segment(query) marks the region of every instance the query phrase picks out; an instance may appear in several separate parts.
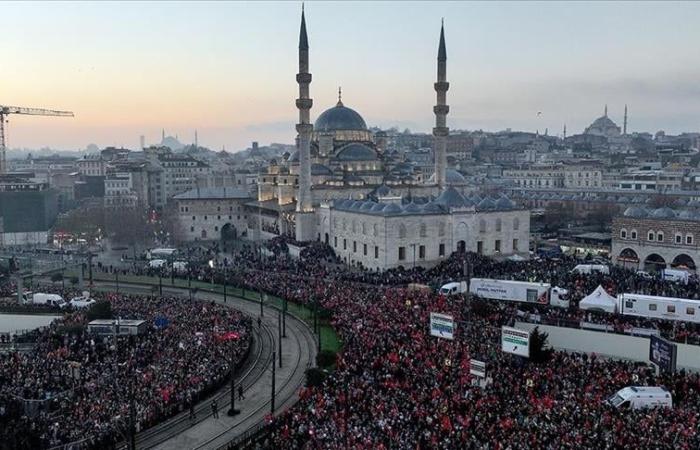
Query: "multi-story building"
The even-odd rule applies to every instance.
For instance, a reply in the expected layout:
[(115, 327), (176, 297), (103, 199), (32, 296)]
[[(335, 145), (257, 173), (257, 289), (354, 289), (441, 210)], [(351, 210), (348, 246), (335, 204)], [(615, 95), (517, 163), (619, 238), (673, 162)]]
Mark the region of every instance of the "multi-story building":
[(563, 166), (564, 178), (564, 187), (569, 188), (598, 188), (602, 187), (603, 179), (603, 172), (599, 163), (580, 162), (582, 163), (570, 163)]
[(248, 227), (248, 213), (244, 204), (252, 199), (248, 192), (244, 189), (221, 187), (223, 188), (212, 188), (194, 189), (174, 196), (177, 214), (176, 219), (176, 240), (192, 241), (201, 240), (227, 240), (246, 235)]
[(647, 170), (643, 171), (638, 171), (621, 174), (617, 183), (617, 188), (623, 190), (631, 190), (653, 192), (665, 192), (669, 191), (680, 190), (683, 183), (683, 173), (657, 170)]
[(48, 183), (32, 183), (22, 179), (3, 176), (0, 180), (0, 245), (16, 245), (47, 244), (49, 229), (53, 226), (58, 212), (57, 207), (57, 192), (49, 187)]
[(92, 176), (104, 176), (107, 171), (107, 161), (103, 157), (101, 153), (95, 154), (87, 154), (76, 162), (78, 170), (81, 175)]
[(675, 210), (668, 207), (648, 210), (637, 206), (627, 208), (622, 215), (614, 218), (612, 229), (612, 258), (619, 264), (629, 268), (651, 271), (655, 271), (668, 267), (679, 267), (694, 272), (700, 259), (700, 247), (697, 242), (700, 237), (700, 209), (694, 208)]
[(565, 181), (565, 176), (563, 166), (557, 165), (530, 165), (522, 168), (508, 169), (504, 169), (502, 177), (507, 180), (518, 186), (524, 187), (549, 188), (557, 188), (564, 187)]
[(105, 178), (105, 188), (104, 203), (105, 207), (114, 208), (133, 207), (138, 204), (138, 197), (132, 189), (132, 181), (129, 173), (110, 173)]

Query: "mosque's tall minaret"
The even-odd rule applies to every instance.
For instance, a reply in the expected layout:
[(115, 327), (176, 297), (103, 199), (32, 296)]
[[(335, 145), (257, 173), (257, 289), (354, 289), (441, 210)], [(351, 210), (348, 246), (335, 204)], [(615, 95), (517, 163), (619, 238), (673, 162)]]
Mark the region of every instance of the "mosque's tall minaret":
[(449, 107), (446, 103), (446, 95), (449, 88), (449, 84), (446, 80), (446, 50), (444, 32), (444, 22), (441, 27), (438, 56), (437, 82), (433, 85), (437, 94), (437, 103), (434, 107), (434, 111), (436, 118), (435, 128), (433, 128), (434, 144), (435, 174), (435, 179), (438, 186), (441, 191), (446, 188), (446, 140), (449, 133), (449, 129), (446, 124), (446, 117), (449, 111)]
[(296, 238), (299, 242), (315, 239), (313, 208), (311, 194), (311, 172), (310, 145), (313, 126), (310, 122), (310, 110), (312, 106), (312, 100), (309, 95), (309, 86), (313, 76), (309, 72), (309, 49), (303, 5), (299, 41), (299, 72), (296, 77), (299, 88), (299, 97), (296, 101), (296, 105), (299, 111), (299, 123), (295, 126), (299, 136), (299, 192), (297, 197), (296, 220)]

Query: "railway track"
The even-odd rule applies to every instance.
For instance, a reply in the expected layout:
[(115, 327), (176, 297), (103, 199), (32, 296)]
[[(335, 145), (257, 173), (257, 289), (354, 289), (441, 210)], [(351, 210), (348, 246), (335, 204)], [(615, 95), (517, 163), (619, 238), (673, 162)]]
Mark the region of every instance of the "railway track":
[[(284, 367), (294, 367), (282, 380), (276, 377), (276, 390), (275, 411), (278, 412), (287, 408), (296, 402), (298, 386), (303, 382), (305, 370), (310, 367), (315, 358), (317, 342), (313, 334), (306, 324), (289, 315), (286, 325), (287, 337), (283, 339), (283, 356), (291, 351), (297, 356), (283, 360)], [(196, 419), (189, 420), (189, 411), (184, 411), (169, 419), (136, 435), (136, 445), (137, 449), (176, 448), (169, 441), (210, 418), (212, 414), (210, 404), (215, 398), (219, 406), (220, 415), (225, 415), (230, 406), (231, 384), (227, 383), (212, 395), (198, 403), (195, 407)], [(249, 355), (236, 376), (236, 388), (241, 384), (246, 391), (264, 379), (271, 383), (272, 352), (278, 350), (277, 329), (277, 314), (269, 314), (276, 309), (266, 307), (267, 314), (263, 316), (260, 329), (255, 326)], [(223, 429), (218, 429), (215, 434), (198, 439), (198, 444), (186, 447), (194, 449), (225, 449), (240, 436), (260, 423), (270, 410), (271, 398), (267, 395), (267, 399), (256, 404), (254, 408), (245, 410), (235, 418), (234, 422)], [(232, 306), (254, 319), (258, 319), (259, 307), (257, 302), (244, 301)], [(132, 283), (120, 283), (120, 290), (141, 293), (150, 291), (151, 287)], [(200, 292), (196, 298), (223, 303), (220, 295), (208, 292)], [(186, 289), (163, 287), (169, 295), (188, 296)], [(115, 285), (110, 282), (98, 282), (96, 287), (109, 288)], [(118, 444), (117, 449), (128, 449), (127, 441)]]

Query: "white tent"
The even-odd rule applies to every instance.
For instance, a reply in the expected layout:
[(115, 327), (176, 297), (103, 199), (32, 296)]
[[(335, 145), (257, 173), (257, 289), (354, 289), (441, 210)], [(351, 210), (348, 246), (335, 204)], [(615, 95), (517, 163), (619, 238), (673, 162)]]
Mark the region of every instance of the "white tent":
[(583, 310), (597, 310), (615, 314), (617, 306), (617, 299), (609, 294), (599, 285), (593, 292), (580, 301), (579, 308)]

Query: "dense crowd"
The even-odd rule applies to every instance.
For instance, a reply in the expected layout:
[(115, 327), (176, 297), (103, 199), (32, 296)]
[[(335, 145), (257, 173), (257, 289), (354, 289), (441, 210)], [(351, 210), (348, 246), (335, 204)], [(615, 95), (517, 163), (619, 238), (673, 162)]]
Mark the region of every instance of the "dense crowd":
[(239, 312), (213, 303), (199, 302), (185, 302), (179, 298), (104, 294), (93, 294), (97, 299), (110, 302), (113, 315), (121, 320), (130, 319), (146, 320), (147, 328), (144, 334), (136, 336), (120, 336), (116, 342), (112, 335), (99, 336), (89, 334), (85, 327), (88, 320), (85, 312), (70, 312), (36, 336), (36, 346), (31, 353), (10, 353), (0, 355), (0, 449), (28, 449), (47, 448), (78, 442), (73, 448), (104, 448), (124, 439), (129, 417), (129, 398), (135, 399), (135, 422), (137, 429), (144, 429), (180, 411), (225, 383), (232, 367), (242, 361), (249, 347), (252, 323)]

